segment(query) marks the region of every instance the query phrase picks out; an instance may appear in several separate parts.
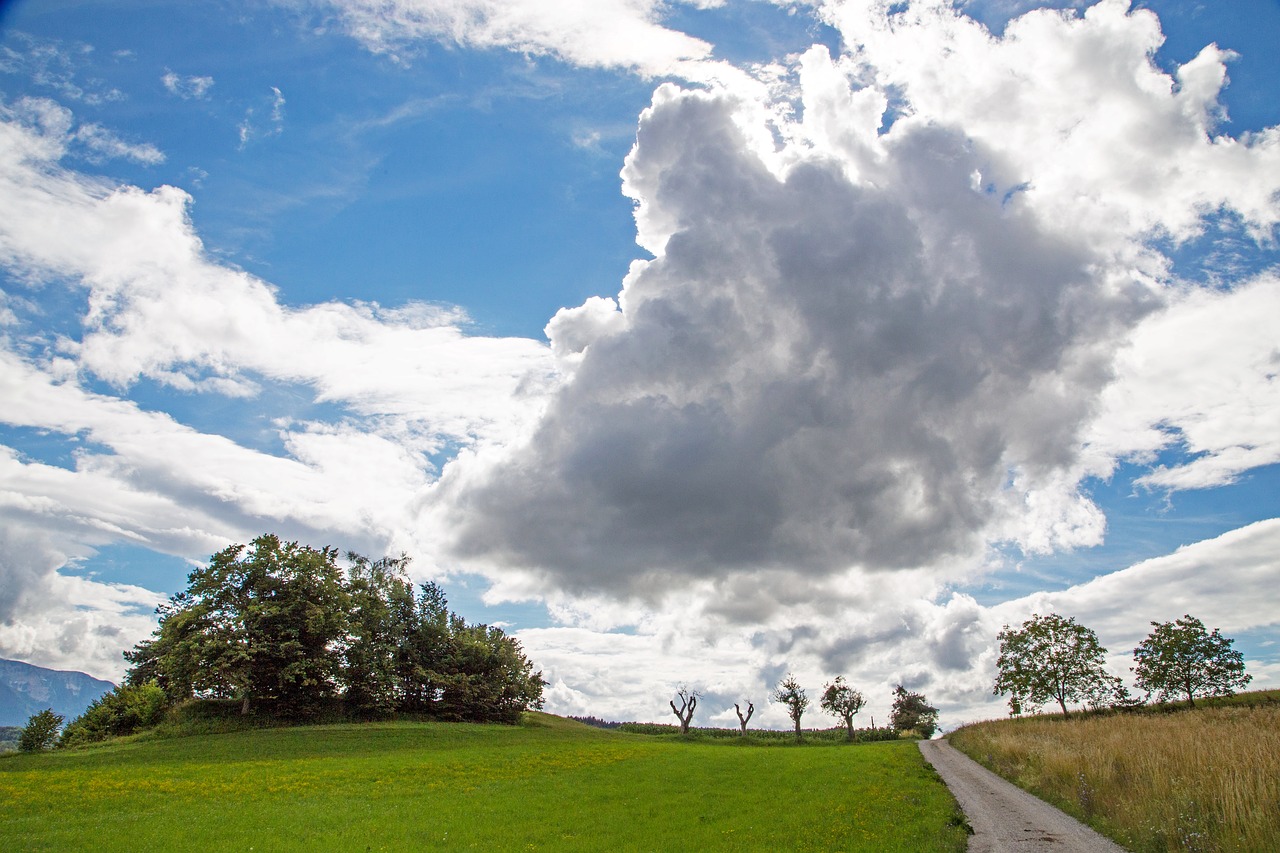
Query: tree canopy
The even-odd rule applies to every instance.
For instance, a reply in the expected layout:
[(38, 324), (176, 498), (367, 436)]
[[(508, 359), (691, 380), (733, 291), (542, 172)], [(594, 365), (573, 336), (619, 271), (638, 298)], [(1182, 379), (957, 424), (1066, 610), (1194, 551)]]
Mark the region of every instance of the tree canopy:
[(1154, 630), (1134, 651), (1135, 665), (1133, 669), (1138, 687), (1150, 694), (1157, 694), (1161, 701), (1174, 696), (1185, 696), (1192, 707), (1195, 695), (1208, 696), (1230, 694), (1248, 684), (1252, 677), (1244, 673), (1243, 654), (1231, 648), (1233, 640), (1221, 636), (1217, 628), (1207, 632), (1202, 621), (1188, 614), (1178, 620), (1163, 623), (1151, 622)]
[(891, 710), (890, 719), (891, 727), (899, 732), (914, 731), (926, 739), (931, 737), (937, 731), (939, 710), (928, 703), (922, 694), (906, 690), (904, 686), (900, 684), (895, 687), (894, 694), (895, 698)]
[(1040, 706), (1052, 700), (1058, 703), (1064, 715), (1068, 715), (1067, 702), (1101, 703), (1105, 698), (1117, 696), (1123, 689), (1120, 681), (1105, 670), (1105, 651), (1092, 630), (1058, 614), (1034, 615), (1016, 630), (1006, 625), (999, 634), (1000, 652), (997, 662), (998, 675), (993, 688), (994, 694), (1011, 694), (1011, 707)]
[(795, 736), (798, 741), (801, 737), (801, 718), (810, 701), (804, 690), (793, 675), (789, 674), (775, 689), (771, 697), (775, 701), (786, 706), (788, 714), (795, 726)]
[(347, 569), (340, 568), (335, 548), (316, 549), (266, 535), (214, 554), (208, 565), (191, 572), (188, 588), (159, 608), (160, 623), (152, 637), (125, 654), (132, 666), (125, 680), (133, 686), (154, 681), (172, 701), (193, 697), (239, 699), (243, 713), (255, 708), (274, 716), (305, 717), (339, 697), (348, 712), (369, 717), (399, 712), (425, 713), (443, 719), (515, 722), (526, 708), (541, 707), (544, 682), (516, 641), (494, 626), (471, 624), (449, 611), (443, 591), (434, 583), (423, 584), (416, 591), (405, 575), (408, 557), (372, 559), (349, 553)]
[(838, 676), (834, 681), (825, 685), (823, 694), (820, 698), (820, 706), (826, 712), (843, 720), (847, 730), (847, 736), (850, 741), (854, 740), (853, 718), (864, 705), (864, 698), (861, 693), (844, 682), (843, 676)]

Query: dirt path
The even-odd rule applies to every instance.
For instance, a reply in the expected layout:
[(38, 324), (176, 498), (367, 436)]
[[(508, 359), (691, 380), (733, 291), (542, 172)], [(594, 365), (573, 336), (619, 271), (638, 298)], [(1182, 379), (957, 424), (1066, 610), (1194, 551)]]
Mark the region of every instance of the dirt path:
[(1123, 853), (1123, 848), (1063, 812), (992, 773), (955, 749), (944, 740), (919, 741), (919, 746), (925, 758), (940, 774), (958, 801), (974, 831), (967, 850), (973, 853)]

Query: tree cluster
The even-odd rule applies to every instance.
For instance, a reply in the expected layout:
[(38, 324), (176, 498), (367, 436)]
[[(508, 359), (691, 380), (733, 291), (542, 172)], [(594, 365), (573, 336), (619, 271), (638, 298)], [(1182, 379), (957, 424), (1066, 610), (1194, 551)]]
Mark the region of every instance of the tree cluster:
[[(1009, 696), (1010, 712), (1016, 715), (1029, 708), (1055, 701), (1067, 716), (1067, 702), (1083, 703), (1093, 707), (1130, 704), (1128, 689), (1104, 667), (1106, 651), (1092, 630), (1058, 614), (1036, 615), (1016, 629), (1006, 625), (998, 636), (1000, 651), (993, 693)], [(1137, 687), (1162, 700), (1183, 695), (1193, 707), (1195, 695), (1226, 695), (1246, 686), (1252, 677), (1245, 674), (1242, 655), (1231, 649), (1232, 640), (1222, 637), (1217, 628), (1208, 633), (1200, 620), (1188, 615), (1169, 623), (1152, 622), (1153, 632), (1133, 651)]]
[(373, 559), (350, 553), (346, 570), (339, 566), (335, 548), (316, 549), (268, 535), (220, 551), (190, 575), (188, 588), (159, 608), (160, 622), (152, 637), (125, 654), (132, 666), (125, 679), (128, 686), (157, 685), (171, 702), (192, 698), (236, 699), (243, 710), (293, 718), (309, 716), (340, 698), (347, 714), (374, 717), (400, 712), (428, 714), (439, 719), (515, 723), (525, 709), (541, 707), (544, 682), (515, 640), (496, 627), (468, 623), (448, 610), (444, 592), (432, 582), (416, 588), (405, 577), (408, 557)]

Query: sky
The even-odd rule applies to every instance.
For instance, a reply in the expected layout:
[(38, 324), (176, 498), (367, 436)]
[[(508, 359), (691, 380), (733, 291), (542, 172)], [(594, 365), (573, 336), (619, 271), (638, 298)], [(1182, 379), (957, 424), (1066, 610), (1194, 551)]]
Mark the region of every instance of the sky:
[[(155, 629), (155, 609), (216, 551), (264, 533), (371, 555), (409, 553), (415, 581), (438, 580), (459, 614), (512, 632), (547, 678), (547, 711), (672, 723), (667, 701), (682, 686), (702, 693), (695, 725), (736, 725), (733, 703), (754, 701), (760, 726), (789, 725), (767, 694), (789, 672), (815, 697), (839, 674), (868, 698), (860, 723), (885, 722), (896, 683), (926, 694), (947, 728), (1006, 712), (992, 688), (1000, 627), (1056, 611), (1097, 631), (1113, 673), (1130, 680), (1131, 652), (1151, 626), (1190, 613), (1235, 640), (1257, 687), (1280, 687), (1280, 64), (1280, 3), (805, 0), (111, 0), (18, 0), (0, 5), (0, 656), (120, 680), (124, 652)], [(805, 726), (836, 725), (814, 707)]]

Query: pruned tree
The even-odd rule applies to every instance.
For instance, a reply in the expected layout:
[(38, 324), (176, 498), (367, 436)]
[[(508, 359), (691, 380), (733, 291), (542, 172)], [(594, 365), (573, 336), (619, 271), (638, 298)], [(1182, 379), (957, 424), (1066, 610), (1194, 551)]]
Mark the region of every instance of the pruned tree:
[[(676, 699), (669, 703), (673, 712), (680, 721), (680, 733), (685, 736), (688, 731), (697, 703), (700, 694), (685, 687), (681, 687), (677, 692)], [(681, 704), (676, 705), (676, 700)]]
[(853, 718), (864, 705), (864, 698), (860, 692), (855, 690), (844, 682), (843, 676), (838, 676), (834, 681), (825, 685), (824, 691), (820, 699), (820, 707), (828, 713), (844, 720), (849, 741), (854, 741)]
[(1190, 706), (1194, 707), (1194, 696), (1228, 695), (1247, 686), (1252, 677), (1245, 673), (1242, 653), (1231, 648), (1233, 640), (1221, 636), (1217, 628), (1207, 632), (1202, 621), (1188, 614), (1176, 621), (1163, 623), (1151, 622), (1154, 630), (1134, 651), (1135, 664), (1133, 671), (1139, 688), (1157, 696), (1162, 701), (1175, 695), (1186, 697)]
[(1118, 696), (1124, 687), (1119, 679), (1109, 674), (1105, 667), (1105, 651), (1092, 630), (1058, 614), (1034, 615), (1017, 629), (1007, 626), (998, 634), (1000, 653), (997, 662), (998, 674), (992, 691), (999, 695), (1009, 694), (1019, 708), (1042, 705), (1051, 700), (1058, 702), (1064, 716), (1068, 715), (1067, 701), (1103, 704), (1105, 696)]
[(922, 738), (929, 739), (938, 728), (938, 709), (930, 705), (922, 694), (906, 690), (904, 686), (900, 684), (895, 687), (894, 694), (895, 698), (891, 709), (890, 722), (892, 728), (899, 732), (916, 731)]
[(780, 683), (771, 696), (772, 700), (786, 706), (788, 715), (794, 723), (797, 742), (801, 739), (801, 718), (809, 704), (809, 700), (804, 690), (792, 674), (788, 674), (784, 680)]
[(754, 712), (754, 704), (748, 701), (748, 708), (745, 717), (738, 703), (734, 705), (740, 725), (740, 735), (746, 737), (747, 725)]

